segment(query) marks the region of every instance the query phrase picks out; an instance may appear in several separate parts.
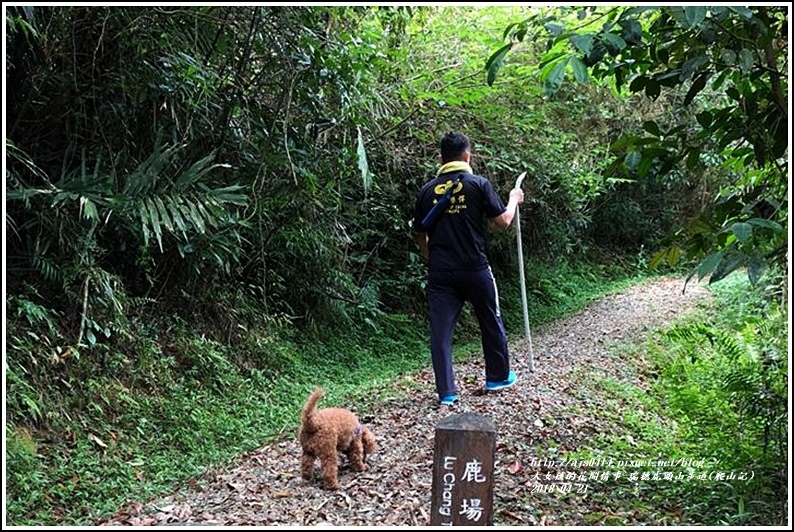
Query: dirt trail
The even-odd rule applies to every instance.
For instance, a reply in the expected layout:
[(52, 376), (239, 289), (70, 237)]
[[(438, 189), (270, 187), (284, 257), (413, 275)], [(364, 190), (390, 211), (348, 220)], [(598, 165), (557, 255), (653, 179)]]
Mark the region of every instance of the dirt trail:
[(601, 430), (599, 417), (570, 376), (585, 370), (642, 385), (641, 379), (609, 351), (611, 346), (645, 337), (708, 299), (709, 291), (691, 282), (684, 294), (682, 279), (652, 280), (594, 302), (579, 313), (532, 332), (535, 371), (529, 374), (523, 332), (513, 331), (514, 338), (522, 338), (511, 343), (511, 360), (520, 380), (514, 388), (497, 394), (478, 395), (484, 373), (480, 356), (455, 367), (462, 394), (459, 406), (439, 408), (436, 403), (431, 369), (395, 383), (399, 398), (383, 401), (364, 420), (378, 437), (379, 449), (371, 459), (371, 470), (356, 474), (344, 465), (340, 472), (341, 491), (325, 491), (318, 482), (306, 483), (300, 478), (299, 468), (300, 448), (295, 437), (280, 441), (243, 455), (234, 466), (208, 473), (176, 493), (149, 503), (132, 505), (103, 525), (325, 526), (423, 526), (429, 524), (434, 428), (437, 422), (450, 414), (471, 411), (492, 418), (498, 430), (495, 472), (495, 524), (500, 525), (586, 525), (580, 513), (560, 508), (558, 497), (531, 493), (534, 470), (529, 462), (575, 448), (591, 434)]

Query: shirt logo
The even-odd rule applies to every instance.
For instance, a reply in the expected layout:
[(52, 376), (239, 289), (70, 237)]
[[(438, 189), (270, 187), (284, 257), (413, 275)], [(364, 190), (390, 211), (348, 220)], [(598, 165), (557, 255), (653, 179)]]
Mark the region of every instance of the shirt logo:
[[(459, 182), (453, 191), (449, 199), (449, 206), (445, 212), (449, 214), (456, 214), (458, 213), (466, 208), (465, 201), (466, 200), (465, 195), (460, 193), (463, 189), (463, 183)], [(443, 197), (453, 184), (452, 180), (448, 180), (447, 182), (438, 184), (434, 188), (434, 193), (439, 197), (433, 200), (433, 204), (437, 204), (440, 197)]]
[[(434, 193), (440, 196), (444, 195), (447, 191), (452, 185), (452, 181), (448, 180), (447, 182), (436, 185), (434, 189)], [(453, 192), (455, 194), (459, 193), (463, 188), (463, 183), (459, 182), (457, 186)]]

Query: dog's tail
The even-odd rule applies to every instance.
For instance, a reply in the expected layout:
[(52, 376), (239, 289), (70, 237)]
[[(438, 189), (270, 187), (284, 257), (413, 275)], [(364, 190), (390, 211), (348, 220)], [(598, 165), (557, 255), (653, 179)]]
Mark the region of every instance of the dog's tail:
[(311, 432), (314, 431), (314, 426), (312, 420), (312, 414), (316, 411), (317, 403), (324, 397), (325, 393), (324, 389), (318, 387), (314, 389), (308, 398), (301, 412), (301, 422), (305, 429)]

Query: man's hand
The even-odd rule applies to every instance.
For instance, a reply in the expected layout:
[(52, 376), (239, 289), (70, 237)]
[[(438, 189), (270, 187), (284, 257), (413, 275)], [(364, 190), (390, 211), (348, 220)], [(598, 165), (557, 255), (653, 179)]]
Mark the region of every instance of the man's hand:
[(506, 229), (511, 224), (515, 214), (517, 206), (524, 201), (524, 194), (522, 188), (515, 188), (510, 191), (508, 204), (505, 211), (501, 215), (494, 218), (492, 220), (493, 225), (500, 229)]
[[(515, 188), (510, 191), (509, 196), (509, 202), (514, 201), (516, 205), (523, 203), (524, 199), (524, 191), (520, 188)], [(509, 206), (508, 209), (509, 211)]]

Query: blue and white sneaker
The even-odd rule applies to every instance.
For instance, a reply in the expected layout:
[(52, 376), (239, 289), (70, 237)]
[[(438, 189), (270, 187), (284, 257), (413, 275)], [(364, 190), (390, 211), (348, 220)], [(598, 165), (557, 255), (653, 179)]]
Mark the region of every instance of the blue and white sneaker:
[(457, 404), (459, 401), (459, 396), (457, 395), (449, 395), (442, 397), (439, 401), (439, 405), (446, 406), (451, 406)]
[(502, 381), (486, 381), (485, 388), (486, 391), (497, 391), (511, 387), (516, 384), (517, 380), (517, 376), (514, 371), (511, 370), (506, 380)]

